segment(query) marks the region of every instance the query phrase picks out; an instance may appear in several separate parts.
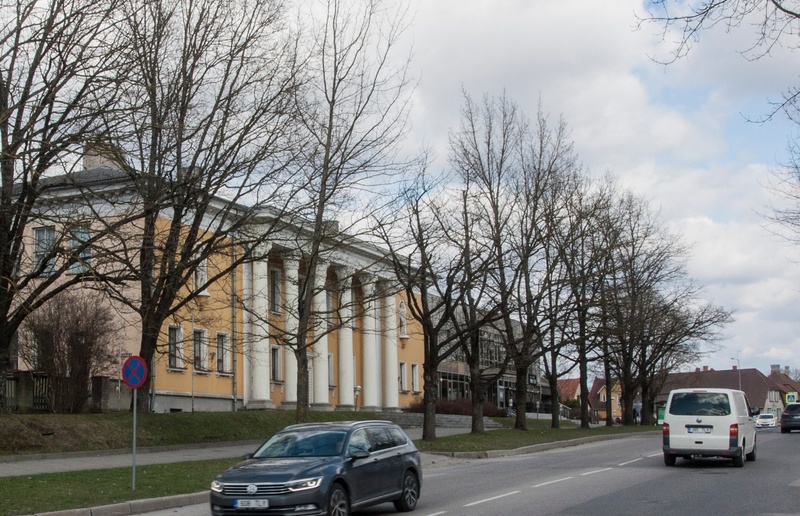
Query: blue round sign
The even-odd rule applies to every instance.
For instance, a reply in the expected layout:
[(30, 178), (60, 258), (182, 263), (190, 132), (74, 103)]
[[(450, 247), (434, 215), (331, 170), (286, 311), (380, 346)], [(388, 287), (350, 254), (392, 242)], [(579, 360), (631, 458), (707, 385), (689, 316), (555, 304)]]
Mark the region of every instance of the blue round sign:
[(148, 370), (145, 362), (141, 357), (133, 355), (127, 358), (122, 367), (122, 380), (130, 389), (138, 389), (146, 382)]

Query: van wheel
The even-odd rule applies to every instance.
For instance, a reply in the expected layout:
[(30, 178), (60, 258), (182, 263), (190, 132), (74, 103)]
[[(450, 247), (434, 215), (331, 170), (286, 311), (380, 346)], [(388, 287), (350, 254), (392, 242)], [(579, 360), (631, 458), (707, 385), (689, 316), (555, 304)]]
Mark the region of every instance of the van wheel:
[(738, 454), (733, 459), (733, 466), (736, 467), (743, 467), (744, 465), (744, 447), (745, 443), (743, 441), (743, 444)]
[(746, 454), (746, 457), (745, 457), (747, 461), (752, 462), (756, 460), (756, 449), (757, 441), (754, 440), (754, 444), (753, 448), (751, 452)]
[(666, 453), (664, 453), (664, 461), (665, 465), (670, 466), (674, 466), (676, 463), (676, 457), (677, 456)]

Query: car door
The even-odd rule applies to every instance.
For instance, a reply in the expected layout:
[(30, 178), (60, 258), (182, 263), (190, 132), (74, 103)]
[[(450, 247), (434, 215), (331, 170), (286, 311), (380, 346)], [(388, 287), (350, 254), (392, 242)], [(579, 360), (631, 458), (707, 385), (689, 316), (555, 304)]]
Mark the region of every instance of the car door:
[[(351, 434), (347, 450), (347, 456), (350, 461), (346, 475), (351, 496), (351, 504), (355, 506), (377, 497), (382, 489), (379, 473), (380, 463), (373, 453), (373, 445), (365, 429), (357, 429)], [(350, 460), (354, 451), (362, 451), (371, 453), (368, 457)]]
[(402, 461), (401, 450), (396, 444), (394, 439), (384, 426), (367, 427), (367, 434), (374, 447), (372, 455), (375, 459), (378, 465), (376, 472), (376, 480), (379, 484), (377, 489), (381, 497), (400, 492), (400, 478), (402, 474)]

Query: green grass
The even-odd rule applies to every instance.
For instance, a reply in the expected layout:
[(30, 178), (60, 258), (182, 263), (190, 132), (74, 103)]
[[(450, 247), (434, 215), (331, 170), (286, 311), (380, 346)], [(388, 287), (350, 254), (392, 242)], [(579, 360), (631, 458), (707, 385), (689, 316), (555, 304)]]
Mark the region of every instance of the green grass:
[[(0, 478), (0, 516), (40, 513), (48, 511), (91, 507), (139, 499), (191, 493), (207, 490), (215, 475), (239, 460), (231, 459), (137, 466), (136, 492), (131, 490), (131, 467), (123, 468)], [(123, 413), (77, 415), (0, 415), (0, 455), (126, 449), (132, 447), (132, 415)], [(262, 440), (295, 421), (293, 411), (241, 411), (234, 413), (185, 413), (138, 415), (137, 420), (137, 447), (224, 442), (246, 440)], [(656, 427), (620, 427), (581, 429), (568, 422), (563, 422), (560, 429), (551, 429), (549, 419), (528, 420), (528, 430), (524, 432), (510, 429), (492, 430), (480, 435), (465, 434), (441, 437), (433, 443), (416, 441), (420, 450), (444, 452), (500, 450), (602, 434), (654, 431)], [(381, 417), (375, 414), (360, 412), (309, 412), (308, 421), (340, 421)], [(499, 418), (505, 426), (513, 423), (509, 418)], [(12, 462), (3, 467), (14, 467)]]
[(132, 468), (120, 468), (0, 478), (0, 516), (32, 514), (58, 510), (85, 508), (133, 500), (199, 492), (208, 489), (211, 481), (219, 472), (236, 463), (239, 459), (220, 459), (158, 465), (136, 466), (136, 491), (132, 490)]

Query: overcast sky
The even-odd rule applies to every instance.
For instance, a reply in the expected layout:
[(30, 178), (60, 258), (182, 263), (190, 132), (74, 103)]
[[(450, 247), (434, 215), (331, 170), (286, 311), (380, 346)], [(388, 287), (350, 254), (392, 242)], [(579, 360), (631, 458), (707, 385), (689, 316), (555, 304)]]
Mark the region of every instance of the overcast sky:
[(414, 41), (412, 69), (419, 82), (414, 95), (411, 143), (432, 145), (445, 167), (447, 132), (458, 124), (462, 87), (474, 97), (506, 93), (532, 118), (540, 101), (553, 120), (563, 115), (585, 169), (598, 176), (609, 171), (620, 183), (650, 201), (667, 226), (694, 247), (688, 265), (689, 275), (705, 286), (708, 299), (735, 312), (735, 321), (726, 327), (724, 349), (695, 365), (723, 369), (735, 366), (737, 354), (742, 368), (755, 367), (768, 375), (770, 364), (800, 368), (800, 249), (788, 246), (765, 229), (766, 206), (779, 200), (765, 187), (776, 168), (787, 160), (787, 143), (794, 129), (783, 117), (761, 125), (746, 121), (769, 114), (769, 99), (778, 100), (789, 85), (797, 83), (796, 58), (780, 49), (768, 57), (753, 61), (742, 55), (754, 42), (754, 30), (747, 26), (728, 34), (723, 29), (705, 33), (688, 57), (668, 66), (656, 64), (650, 57), (669, 58), (669, 46), (659, 38), (660, 26), (650, 25), (637, 32), (635, 13), (643, 13), (642, 1), (548, 0), (409, 0), (414, 19), (408, 34)]

